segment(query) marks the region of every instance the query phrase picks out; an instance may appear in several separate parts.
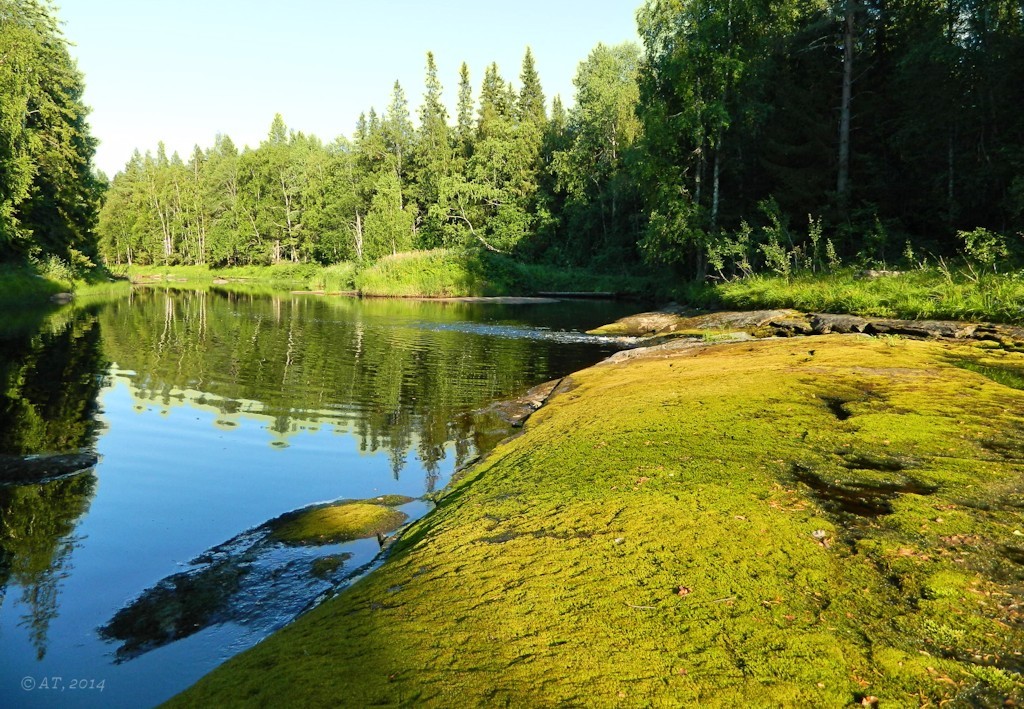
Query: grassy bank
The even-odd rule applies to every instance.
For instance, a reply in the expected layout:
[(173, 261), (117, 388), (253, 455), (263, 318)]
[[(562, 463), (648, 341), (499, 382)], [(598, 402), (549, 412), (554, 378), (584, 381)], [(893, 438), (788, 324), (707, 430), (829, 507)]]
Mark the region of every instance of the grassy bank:
[(56, 273), (39, 266), (31, 264), (0, 264), (0, 308), (30, 307), (47, 305), (51, 296), (62, 293), (73, 293), (77, 296), (102, 296), (123, 292), (128, 284), (111, 279), (111, 275), (101, 268), (77, 276), (66, 270)]
[(976, 275), (969, 272), (944, 272), (938, 269), (920, 269), (889, 276), (865, 279), (858, 270), (848, 269), (830, 274), (801, 274), (789, 278), (761, 275), (714, 285), (697, 285), (680, 288), (678, 299), (703, 307), (734, 309), (793, 308), (809, 312), (822, 312), (916, 319), (982, 320), (1009, 323), (1024, 322), (1024, 277), (1018, 273)]
[(11, 306), (46, 302), (49, 297), (58, 293), (67, 292), (73, 289), (74, 285), (72, 281), (57, 278), (42, 273), (37, 269), (27, 265), (0, 265), (0, 306)]
[(249, 283), (281, 289), (303, 289), (335, 292), (352, 290), (355, 265), (347, 263), (328, 266), (316, 264), (298, 264), (285, 263), (271, 266), (249, 266), (212, 269), (207, 266), (139, 266), (117, 268), (115, 272), (136, 282), (144, 282), (156, 280), (205, 285), (221, 280)]
[(208, 284), (220, 279), (293, 289), (304, 289), (329, 292), (358, 291), (361, 295), (383, 297), (439, 297), (529, 295), (542, 291), (603, 291), (633, 294), (652, 293), (657, 285), (652, 278), (625, 275), (611, 276), (581, 270), (520, 263), (510, 258), (485, 252), (438, 249), (396, 254), (361, 267), (350, 262), (325, 267), (315, 264), (287, 264), (216, 269), (200, 266), (134, 266), (119, 273), (139, 282), (158, 280), (173, 282)]
[(654, 287), (652, 278), (622, 275), (612, 276), (582, 270), (520, 263), (510, 258), (481, 251), (462, 251), (438, 249), (432, 251), (403, 253), (381, 259), (375, 264), (358, 273), (355, 279), (356, 288), (364, 295), (397, 297), (414, 296), (438, 297), (473, 296), (528, 295), (546, 291), (594, 291), (633, 294), (651, 293)]
[(1024, 699), (1024, 619), (1020, 605), (1024, 584), (1024, 485), (1020, 477), (1023, 392), (999, 384), (977, 371), (1023, 368), (1024, 354), (923, 342), (833, 336), (723, 345), (591, 368), (573, 376), (573, 385), (531, 418), (523, 435), (504, 444), (452, 488), (435, 512), (412, 527), (382, 569), (217, 670), (171, 702), (171, 706), (509, 705), (664, 706), (846, 706), (879, 700), (882, 706), (956, 703), (989, 706)]

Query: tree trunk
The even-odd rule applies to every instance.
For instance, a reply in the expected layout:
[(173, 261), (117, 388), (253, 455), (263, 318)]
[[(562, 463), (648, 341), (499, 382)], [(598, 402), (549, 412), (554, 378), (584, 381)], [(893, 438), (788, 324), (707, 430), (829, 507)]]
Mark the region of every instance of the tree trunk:
[(360, 263), (363, 259), (363, 233), (362, 218), (358, 211), (356, 213), (355, 238), (355, 247), (357, 259)]
[(954, 222), (955, 212), (954, 198), (955, 176), (954, 168), (955, 168), (954, 130), (951, 127), (948, 138), (947, 159), (947, 224), (951, 228)]
[(855, 13), (855, 0), (846, 0), (845, 13), (844, 48), (842, 95), (840, 113), (838, 168), (837, 183), (837, 194), (841, 211), (845, 214), (849, 206), (850, 189), (849, 178), (850, 148), (850, 134), (854, 49)]
[(721, 141), (720, 139), (717, 148), (716, 146), (713, 170), (713, 190), (711, 220), (711, 229), (713, 233), (717, 229), (720, 199), (720, 165)]

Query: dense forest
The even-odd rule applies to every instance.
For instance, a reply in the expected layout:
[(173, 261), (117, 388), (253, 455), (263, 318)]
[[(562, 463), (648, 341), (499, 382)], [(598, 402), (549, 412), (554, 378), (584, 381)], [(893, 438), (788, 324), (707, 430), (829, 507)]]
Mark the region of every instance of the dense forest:
[(96, 144), (86, 121), (88, 110), (82, 102), (83, 79), (69, 53), (58, 23), (48, 5), (36, 0), (0, 0), (0, 262), (55, 258), (66, 264), (89, 267), (96, 258), (96, 219), (104, 183), (94, 174), (92, 162)]
[(278, 114), (260, 146), (239, 148), (225, 135), (184, 158), (163, 149), (135, 154), (110, 185), (93, 232), (100, 183), (89, 166), (93, 148), (80, 99), (82, 83), (51, 14), (37, 0), (0, 0), (0, 102), (0, 258), (52, 255), (82, 260), (99, 253), (108, 264), (205, 264), (216, 266), (297, 262), (369, 261), (401, 250), (472, 246), (530, 261), (614, 271), (644, 262), (670, 265), (689, 277), (731, 277), (759, 270), (819, 269), (850, 259), (881, 263), (956, 254), (966, 232), (982, 235), (999, 255), (1006, 255), (1024, 228), (1024, 10), (1012, 0), (812, 0), (808, 2), (649, 0), (636, 12), (642, 45), (597, 46), (578, 67), (575, 100), (568, 109), (557, 96), (548, 101), (532, 53), (527, 49), (516, 83), (505, 80), (496, 64), (486, 67), (478, 90), (465, 63), (458, 76), (455, 116), (449, 115), (433, 54), (427, 53), (423, 95), (416, 110), (397, 81), (388, 106), (360, 115), (353, 134), (328, 142), (289, 129)]

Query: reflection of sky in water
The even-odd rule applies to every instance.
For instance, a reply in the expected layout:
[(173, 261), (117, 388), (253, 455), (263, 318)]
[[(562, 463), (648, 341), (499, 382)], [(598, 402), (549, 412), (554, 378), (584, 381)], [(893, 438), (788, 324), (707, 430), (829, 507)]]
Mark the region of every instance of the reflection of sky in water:
[[(188, 406), (164, 407), (144, 404), (141, 412), (123, 379), (102, 393), (101, 404), (108, 427), (99, 440), (98, 491), (74, 534), (78, 541), (59, 591), (61, 604), (74, 606), (49, 623), (47, 656), (39, 663), (23, 626), (27, 609), (18, 601), (19, 591), (10, 587), (0, 608), (0, 657), (0, 698), (4, 706), (139, 706), (140, 691), (157, 702), (263, 635), (266, 623), (244, 628), (229, 623), (157, 649), (120, 666), (112, 664), (114, 644), (101, 644), (94, 631), (134, 596), (184, 567), (203, 551), (288, 510), (340, 497), (374, 497), (382, 494), (423, 495), (426, 474), (410, 450), (398, 481), (390, 473), (391, 461), (387, 451), (360, 452), (357, 438), (336, 434), (329, 425), (316, 436), (312, 432), (290, 436), (286, 450), (267, 445), (277, 436), (266, 429), (270, 421), (234, 416), (231, 430), (216, 426), (221, 414)], [(107, 679), (105, 691), (61, 692), (58, 699), (46, 690), (21, 691), (21, 677), (46, 675)], [(375, 538), (342, 545), (354, 557), (345, 565), (351, 570), (370, 561), (379, 550)], [(164, 470), (165, 474), (149, 475), (149, 470)]]
[[(29, 633), (32, 616), (21, 600), (24, 589), (11, 581), (0, 599), (0, 706), (145, 706), (168, 697), (262, 636), (270, 625), (288, 620), (271, 611), (255, 623), (217, 625), (118, 665), (113, 664), (116, 643), (102, 643), (95, 632), (126, 604), (168, 576), (183, 571), (201, 553), (287, 511), (323, 501), (394, 494), (415, 497), (446, 483), (456, 464), (456, 437), (469, 432), (452, 428), (450, 421), (465, 411), (602, 358), (613, 345), (564, 330), (569, 320), (583, 329), (611, 320), (632, 308), (618, 305), (616, 313), (588, 305), (520, 308), (442, 307), (432, 304), (334, 302), (257, 299), (229, 304), (222, 297), (179, 295), (120, 301), (99, 314), (106, 357), (117, 361), (100, 396), (101, 415), (95, 495), (79, 502), (89, 511), (74, 513), (73, 549), (64, 558), (56, 595), (57, 616), (48, 622), (45, 659), (38, 661)], [(21, 690), (25, 677), (106, 680), (105, 690)], [(379, 549), (375, 538), (322, 549), (354, 554), (345, 567), (353, 570), (373, 559)], [(258, 378), (287, 356), (292, 367), (271, 384)], [(423, 502), (401, 508), (415, 518), (427, 510)], [(237, 331), (253, 338), (251, 346), (238, 347)], [(453, 357), (470, 360), (446, 370)], [(460, 458), (473, 448), (462, 443)], [(369, 359), (354, 363), (355, 352)]]

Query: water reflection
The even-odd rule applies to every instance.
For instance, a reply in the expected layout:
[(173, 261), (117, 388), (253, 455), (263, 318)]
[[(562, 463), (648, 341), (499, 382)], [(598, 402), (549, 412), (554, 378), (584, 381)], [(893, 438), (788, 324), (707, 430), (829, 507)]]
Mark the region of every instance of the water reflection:
[(0, 598), (5, 595), (8, 584), (13, 583), (21, 588), (20, 603), (26, 610), (18, 625), (26, 628), (39, 660), (46, 655), (48, 630), (51, 622), (58, 614), (58, 596), (62, 580), (70, 573), (70, 553), (78, 540), (74, 534), (77, 522), (87, 511), (96, 486), (96, 478), (90, 471), (76, 476), (44, 484), (0, 487)]
[(400, 508), (412, 521), (430, 508), (420, 497), (447, 483), (453, 472), (508, 433), (500, 417), (472, 412), (595, 362), (615, 345), (560, 332), (587, 329), (623, 316), (630, 306), (511, 306), (336, 299), (223, 291), (139, 289), (124, 297), (47, 314), (0, 314), (0, 695), (0, 705), (46, 706), (44, 695), (12, 692), (22, 677), (46, 672), (110, 678), (104, 695), (61, 697), (74, 706), (136, 706), (157, 704), (272, 630), (377, 556), (379, 539), (371, 537), (335, 544), (286, 548), (251, 535), (280, 515), (326, 501), (395, 495), (416, 500)]
[(503, 339), (497, 347), (493, 338), (442, 326), (473, 318), (473, 306), (458, 303), (430, 308), (426, 321), (422, 303), (298, 297), (261, 297), (229, 292), (148, 290), (134, 291), (132, 298), (112, 304), (102, 314), (107, 354), (130, 384), (139, 407), (150, 405), (164, 409), (184, 405), (215, 408), (221, 426), (230, 428), (240, 416), (264, 418), (269, 444), (286, 445), (290, 437), (329, 424), (337, 431), (355, 433), (364, 452), (388, 451), (394, 477), (399, 477), (412, 450), (429, 474), (428, 489), (433, 489), (448, 441), (470, 441), (456, 451), (461, 458), (472, 448), (473, 422), (458, 414), (535, 382), (538, 374), (550, 370), (551, 348), (540, 348), (526, 339)]
[[(0, 333), (0, 458), (0, 600), (12, 583), (21, 589), (20, 604), (25, 610), (18, 625), (25, 627), (38, 659), (45, 658), (49, 625), (58, 616), (60, 584), (70, 572), (71, 552), (78, 540), (74, 532), (79, 519), (86, 513), (96, 488), (96, 477), (88, 467), (96, 460), (88, 451), (94, 445), (98, 427), (94, 414), (104, 365), (98, 320), (94, 313), (80, 313), (73, 317), (29, 313), (8, 321)], [(41, 484), (18, 484), (28, 479), (44, 479), (57, 478)]]

